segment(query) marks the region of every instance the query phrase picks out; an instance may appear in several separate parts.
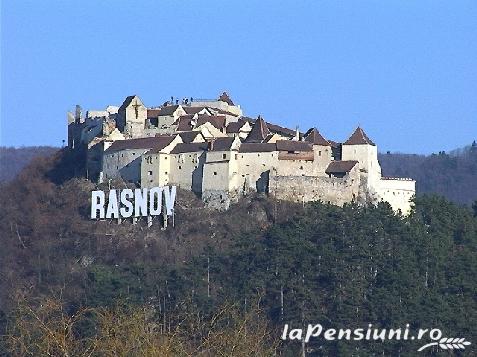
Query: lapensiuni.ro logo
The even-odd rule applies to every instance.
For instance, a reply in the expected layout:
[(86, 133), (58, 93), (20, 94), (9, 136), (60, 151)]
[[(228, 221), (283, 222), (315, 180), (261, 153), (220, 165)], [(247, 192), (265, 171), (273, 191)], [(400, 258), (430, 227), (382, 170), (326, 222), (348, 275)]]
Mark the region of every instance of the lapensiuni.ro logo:
[(309, 325), (305, 328), (290, 328), (288, 324), (285, 324), (281, 337), (282, 340), (293, 340), (309, 342), (311, 338), (321, 338), (328, 341), (343, 340), (353, 341), (372, 340), (376, 341), (379, 340), (384, 341), (388, 340), (431, 341), (419, 347), (418, 352), (434, 346), (444, 350), (464, 350), (466, 346), (472, 344), (464, 338), (458, 337), (443, 337), (441, 329), (419, 329), (416, 334), (411, 334), (410, 325), (407, 323), (405, 328), (391, 329), (384, 329), (374, 328), (370, 323), (367, 328), (345, 329), (334, 329), (332, 328), (324, 330), (322, 324)]

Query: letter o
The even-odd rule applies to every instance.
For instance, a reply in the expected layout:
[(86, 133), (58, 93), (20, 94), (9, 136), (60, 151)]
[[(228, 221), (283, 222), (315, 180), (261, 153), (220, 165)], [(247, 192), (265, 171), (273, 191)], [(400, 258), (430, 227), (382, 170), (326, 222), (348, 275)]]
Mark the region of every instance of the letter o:
[[(429, 333), (430, 339), (433, 340), (439, 340), (442, 336), (442, 331), (439, 329), (431, 329)], [(437, 334), (437, 336), (433, 336), (436, 334)]]

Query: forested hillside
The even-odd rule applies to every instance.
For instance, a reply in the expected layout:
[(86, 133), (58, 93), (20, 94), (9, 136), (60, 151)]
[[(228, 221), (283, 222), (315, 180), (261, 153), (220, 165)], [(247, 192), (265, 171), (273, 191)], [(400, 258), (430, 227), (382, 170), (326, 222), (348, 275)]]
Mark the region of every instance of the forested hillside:
[[(285, 322), (294, 326), (321, 323), (327, 328), (346, 328), (365, 327), (370, 323), (383, 328), (400, 328), (409, 323), (412, 328), (441, 328), (446, 337), (464, 337), (475, 344), (467, 347), (465, 355), (476, 355), (477, 295), (477, 212), (434, 196), (418, 197), (411, 217), (396, 216), (387, 204), (371, 207), (346, 206), (342, 208), (318, 203), (299, 205), (274, 201), (265, 197), (251, 197), (225, 212), (210, 211), (190, 192), (178, 191), (176, 208), (176, 226), (162, 231), (157, 223), (150, 227), (141, 222), (90, 221), (88, 217), (90, 192), (96, 186), (82, 178), (73, 178), (74, 159), (64, 151), (53, 157), (36, 160), (14, 180), (2, 185), (0, 193), (0, 319), (1, 351), (15, 355), (96, 356), (193, 356), (197, 355), (270, 356), (276, 351), (285, 356), (296, 356), (302, 347), (299, 342), (280, 342), (279, 337)], [(422, 343), (405, 341), (369, 342), (327, 342), (315, 340), (306, 346), (309, 356), (415, 355)], [(437, 350), (431, 348), (421, 356), (431, 355)], [(120, 181), (112, 184), (124, 188)]]
[(432, 193), (444, 196), (449, 200), (456, 203), (471, 205), (477, 198), (477, 145), (472, 145), (465, 148), (456, 150), (450, 153), (441, 152), (437, 154), (433, 154), (428, 156), (408, 154), (379, 154), (379, 160), (382, 168), (382, 172), (384, 176), (407, 177), (412, 178), (416, 180), (416, 189), (418, 194)]
[(19, 148), (9, 147), (0, 147), (0, 182), (3, 182), (11, 180), (28, 164), (34, 159), (41, 157), (47, 157), (52, 155), (59, 150), (58, 148), (46, 146), (32, 146), (28, 147), (23, 147)]

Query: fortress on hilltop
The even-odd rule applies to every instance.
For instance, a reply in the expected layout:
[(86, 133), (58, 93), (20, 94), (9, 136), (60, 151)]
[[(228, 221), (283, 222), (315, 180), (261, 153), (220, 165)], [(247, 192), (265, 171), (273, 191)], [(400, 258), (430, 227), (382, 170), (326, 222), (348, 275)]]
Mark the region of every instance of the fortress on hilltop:
[(341, 143), (326, 139), (316, 128), (311, 128), (304, 133), (273, 124), (259, 117), (255, 119), (244, 116), (240, 106), (235, 104), (225, 91), (218, 99), (172, 99), (160, 106), (147, 108), (137, 95), (128, 96), (120, 107), (110, 105), (104, 110), (87, 111), (85, 116), (77, 105), (75, 113), (68, 113), (68, 149), (85, 153), (87, 178), (97, 182), (103, 182), (110, 179), (121, 179), (145, 187), (172, 185), (196, 192), (210, 208), (225, 209), (245, 195), (255, 192), (271, 195), (278, 199), (301, 202), (318, 201), (340, 205), (353, 201), (364, 204), (386, 201), (397, 211), (407, 214), (411, 208), (410, 199), (415, 195), (415, 181), (407, 178), (382, 177), (376, 145), (359, 126), (345, 142)]

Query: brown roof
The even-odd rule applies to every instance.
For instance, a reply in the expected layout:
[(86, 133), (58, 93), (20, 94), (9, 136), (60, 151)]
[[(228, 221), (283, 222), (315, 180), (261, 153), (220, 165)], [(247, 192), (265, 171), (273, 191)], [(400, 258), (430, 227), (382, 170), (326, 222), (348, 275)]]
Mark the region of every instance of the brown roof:
[(130, 104), (136, 95), (130, 95), (132, 96), (128, 96), (124, 101), (120, 107), (118, 111), (123, 110), (130, 105)]
[(244, 124), (245, 123), (235, 122), (231, 122), (226, 128), (226, 132), (229, 133), (239, 133), (240, 129)]
[(178, 144), (171, 150), (171, 154), (176, 154), (189, 152), (193, 152), (206, 151), (208, 147), (208, 143), (204, 142), (202, 143), (182, 143)]
[(327, 173), (346, 173), (350, 171), (358, 162), (359, 161), (332, 161), (328, 166), (326, 170), (324, 171)]
[(310, 128), (305, 134), (305, 141), (306, 141), (314, 145), (331, 146), (330, 142), (327, 141), (319, 132), (316, 128)]
[(195, 107), (187, 106), (183, 106), (184, 111), (188, 114), (194, 114), (198, 113), (204, 109), (206, 109), (206, 107), (201, 106)]
[(232, 100), (230, 98), (226, 92), (224, 92), (219, 96), (218, 100), (221, 101), (222, 101), (232, 106), (234, 106), (234, 104)]
[(183, 115), (178, 118), (174, 124), (177, 125), (178, 125), (177, 130), (178, 131), (190, 131), (193, 129), (192, 126), (192, 122), (194, 115), (190, 114), (192, 115)]
[(270, 130), (271, 131), (275, 133), (282, 134), (289, 136), (293, 136), (292, 137), (296, 135), (296, 131), (291, 129), (280, 126), (275, 124), (269, 123), (267, 123), (267, 125)]
[(354, 132), (344, 144), (345, 145), (361, 145), (366, 144), (371, 145), (375, 145), (369, 138), (362, 129), (362, 128), (358, 126), (356, 130)]
[(255, 122), (250, 132), (245, 141), (248, 142), (255, 143), (261, 143), (271, 134), (266, 123), (260, 115), (257, 120)]
[(151, 137), (132, 139), (115, 141), (106, 151), (111, 152), (132, 149), (157, 149), (161, 150), (171, 143), (175, 136), (158, 136), (156, 137)]
[(170, 116), (178, 109), (179, 105), (167, 105), (169, 106), (165, 106), (159, 109), (158, 115), (163, 116)]
[(147, 118), (156, 118), (160, 115), (161, 109), (147, 109)]
[(276, 143), (277, 150), (282, 151), (292, 151), (297, 152), (297, 151), (301, 152), (312, 151), (312, 147), (310, 143), (301, 141), (283, 140), (278, 140)]
[(276, 145), (277, 144), (271, 143), (242, 143), (239, 149), (239, 152), (243, 153), (264, 152), (272, 152), (277, 150)]
[(184, 143), (191, 143), (198, 135), (202, 136), (201, 132), (199, 131), (185, 131), (180, 133), (179, 134), (179, 135)]
[(218, 129), (223, 129), (225, 126), (226, 121), (226, 117), (224, 116), (215, 116), (203, 115), (199, 115), (198, 117), (197, 126), (203, 125), (207, 122), (211, 123), (212, 125)]
[[(296, 131), (279, 125), (268, 122), (266, 122), (266, 124), (268, 128), (271, 132), (293, 137), (296, 135)], [(253, 124), (257, 121), (256, 120), (248, 117), (243, 116), (240, 118)]]
[(211, 140), (212, 142), (210, 148), (211, 151), (230, 151), (232, 147), (233, 142), (235, 141), (235, 137), (224, 137), (222, 138), (216, 138)]

